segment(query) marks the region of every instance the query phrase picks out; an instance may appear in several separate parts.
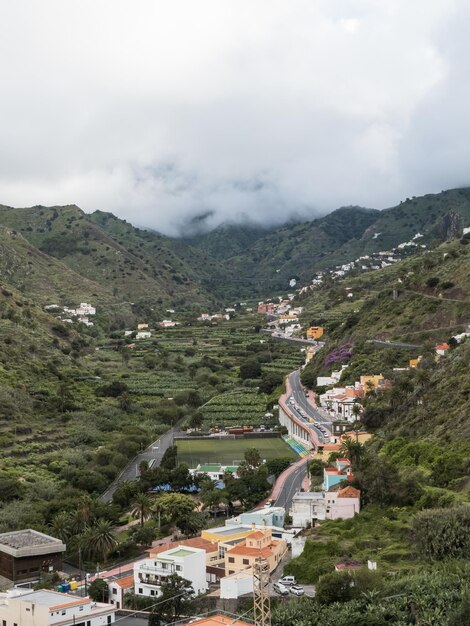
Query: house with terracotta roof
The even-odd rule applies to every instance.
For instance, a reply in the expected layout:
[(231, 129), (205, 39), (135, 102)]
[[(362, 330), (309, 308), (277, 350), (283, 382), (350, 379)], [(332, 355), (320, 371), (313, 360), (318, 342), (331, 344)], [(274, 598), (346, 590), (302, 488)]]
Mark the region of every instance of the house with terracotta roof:
[(225, 615), (218, 613), (214, 614), (214, 615), (197, 619), (193, 619), (189, 622), (181, 626), (253, 626), (246, 621), (238, 620), (235, 616), (231, 615)]
[(225, 551), (225, 571), (227, 576), (252, 567), (257, 559), (261, 557), (267, 561), (271, 572), (275, 570), (287, 550), (287, 542), (283, 539), (273, 539), (271, 528), (266, 528), (249, 533), (245, 540)]
[(123, 608), (125, 605), (125, 594), (134, 590), (134, 575), (132, 574), (112, 581), (108, 583), (109, 595), (109, 603), (113, 604), (117, 609)]
[(435, 346), (435, 350), (436, 354), (438, 357), (443, 356), (446, 354), (450, 347), (448, 343), (443, 343)]
[(324, 468), (323, 490), (328, 491), (334, 486), (344, 481), (348, 481), (353, 479), (352, 470), (348, 459), (342, 458), (338, 458), (335, 463), (335, 467), (328, 467)]
[(112, 605), (93, 601), (88, 597), (79, 597), (69, 594), (45, 589), (33, 591), (29, 589), (14, 588), (6, 593), (0, 593), (0, 617), (4, 625), (11, 626), (15, 624), (26, 626), (101, 626), (114, 623), (116, 607)]
[(290, 513), (292, 517), (292, 525), (297, 528), (304, 528), (308, 526), (314, 526), (318, 520), (350, 519), (360, 512), (360, 490), (348, 485), (340, 489), (338, 484), (329, 491), (317, 492), (299, 492), (294, 495), (292, 502)]

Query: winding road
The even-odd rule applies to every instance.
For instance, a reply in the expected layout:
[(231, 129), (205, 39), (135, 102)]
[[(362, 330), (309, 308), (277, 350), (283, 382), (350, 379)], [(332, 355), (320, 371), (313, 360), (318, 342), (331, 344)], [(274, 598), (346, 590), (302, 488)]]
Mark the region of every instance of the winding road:
[[(322, 428), (331, 433), (332, 426), (331, 417), (325, 410), (315, 405), (311, 391), (307, 398), (301, 382), (299, 370), (296, 370), (289, 375), (289, 382), (291, 389), (291, 398), (293, 398), (293, 402), (288, 401), (289, 405), (289, 409), (295, 417), (303, 422), (309, 427), (315, 430), (319, 440), (323, 442), (329, 441), (329, 434), (325, 434), (321, 429)], [(304, 411), (305, 415), (299, 412), (299, 408)], [(317, 425), (321, 425), (321, 428)]]

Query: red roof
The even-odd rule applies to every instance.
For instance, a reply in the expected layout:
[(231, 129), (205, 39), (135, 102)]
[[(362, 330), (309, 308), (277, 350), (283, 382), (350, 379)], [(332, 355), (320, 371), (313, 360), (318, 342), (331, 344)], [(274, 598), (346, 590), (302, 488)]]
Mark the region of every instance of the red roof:
[(244, 545), (240, 545), (226, 551), (226, 554), (230, 556), (232, 555), (249, 556), (257, 557), (262, 556), (266, 558), (272, 555), (272, 548), (268, 546), (260, 549), (256, 548), (249, 548)]
[(338, 497), (349, 498), (360, 498), (360, 490), (357, 489), (351, 486), (348, 486), (338, 491)]
[(129, 575), (114, 581), (113, 582), (120, 587), (124, 589), (126, 589), (130, 588), (134, 586), (134, 577), (133, 575)]
[(201, 537), (196, 537), (188, 539), (174, 542), (166, 543), (162, 545), (154, 547), (146, 551), (151, 555), (156, 555), (160, 553), (180, 546), (184, 546), (202, 549), (206, 551), (206, 553), (212, 553), (217, 551), (218, 549), (217, 543), (211, 542)]
[(437, 345), (435, 349), (437, 350), (441, 350), (441, 351), (449, 349), (449, 345), (446, 343), (442, 343), (444, 344)]

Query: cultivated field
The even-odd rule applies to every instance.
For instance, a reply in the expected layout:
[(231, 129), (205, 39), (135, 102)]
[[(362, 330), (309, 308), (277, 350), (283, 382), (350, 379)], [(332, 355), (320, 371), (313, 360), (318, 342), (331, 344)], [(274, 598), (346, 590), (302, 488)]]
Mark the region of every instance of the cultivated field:
[(178, 440), (177, 444), (178, 454), (178, 463), (187, 463), (191, 468), (195, 467), (199, 464), (212, 463), (230, 464), (243, 459), (245, 450), (255, 448), (260, 452), (261, 458), (267, 460), (282, 457), (289, 457), (296, 461), (299, 458), (291, 448), (280, 438), (252, 439), (218, 439), (214, 438), (205, 440)]

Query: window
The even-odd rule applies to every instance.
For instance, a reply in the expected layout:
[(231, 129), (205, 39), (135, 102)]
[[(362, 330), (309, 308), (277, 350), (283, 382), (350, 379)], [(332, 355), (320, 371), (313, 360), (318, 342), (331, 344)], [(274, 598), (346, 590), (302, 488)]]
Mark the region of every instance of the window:
[(229, 557), (228, 560), (229, 563), (234, 563), (235, 561), (234, 557)]
[(143, 594), (143, 592), (142, 588), (139, 588), (138, 591), (139, 594)]
[(117, 589), (115, 588), (113, 588), (112, 593), (115, 595), (117, 595)]
[(234, 571), (233, 570), (229, 570), (229, 575), (234, 574)]
[(180, 565), (176, 565), (175, 567), (176, 571), (182, 571), (182, 566)]
[(84, 607), (82, 606), (80, 606), (79, 609), (79, 611), (83, 611)]
[(64, 615), (66, 614), (66, 610), (62, 610), (61, 614)]
[(113, 617), (109, 616), (107, 618), (107, 624), (111, 624), (112, 622), (111, 623), (112, 618)]
[(249, 560), (247, 559), (243, 559), (243, 564), (245, 565), (249, 565)]

